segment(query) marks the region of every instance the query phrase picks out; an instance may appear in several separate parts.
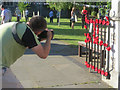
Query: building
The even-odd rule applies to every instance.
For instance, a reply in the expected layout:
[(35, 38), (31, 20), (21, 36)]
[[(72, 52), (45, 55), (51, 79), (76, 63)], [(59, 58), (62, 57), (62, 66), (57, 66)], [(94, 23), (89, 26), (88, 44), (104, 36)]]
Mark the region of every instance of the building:
[[(50, 8), (46, 7), (50, 4), (49, 3), (41, 2), (25, 2), (23, 3), (28, 3), (29, 4), (28, 9), (30, 18), (32, 15), (33, 17), (33, 13), (34, 11), (35, 15), (38, 15), (38, 11), (39, 13), (39, 15), (44, 17), (49, 17)], [(16, 7), (18, 7), (18, 2), (1, 2), (0, 4), (2, 4), (6, 6), (4, 7), (10, 10), (11, 10), (13, 17), (15, 14)], [(61, 12), (61, 17), (66, 18), (70, 17), (70, 12), (67, 10), (64, 11), (63, 9)], [(56, 17), (56, 10), (54, 10), (54, 17)]]
[(0, 3), (6, 6), (4, 7), (10, 10), (11, 10), (12, 14), (12, 15), (16, 15), (14, 13), (18, 3), (16, 2), (2, 2)]
[[(48, 5), (43, 2), (23, 2), (25, 3), (29, 3), (28, 12), (29, 10), (29, 16), (32, 16), (34, 11), (36, 16), (39, 10), (39, 15), (44, 16), (44, 17), (48, 16), (48, 14), (50, 10), (49, 7), (48, 9), (46, 5)], [(18, 8), (18, 2), (1, 2), (0, 4), (2, 4), (6, 7), (4, 8), (11, 10), (13, 17), (15, 14), (15, 10), (17, 6)]]

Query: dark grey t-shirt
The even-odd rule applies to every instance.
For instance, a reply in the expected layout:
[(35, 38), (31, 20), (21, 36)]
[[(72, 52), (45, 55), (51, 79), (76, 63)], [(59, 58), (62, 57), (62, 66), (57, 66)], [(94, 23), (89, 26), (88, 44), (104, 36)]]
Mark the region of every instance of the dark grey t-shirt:
[(38, 45), (37, 44), (35, 40), (34, 36), (30, 29), (27, 27), (25, 33), (23, 35), (22, 40), (24, 44), (24, 46), (29, 48), (29, 49), (34, 47)]

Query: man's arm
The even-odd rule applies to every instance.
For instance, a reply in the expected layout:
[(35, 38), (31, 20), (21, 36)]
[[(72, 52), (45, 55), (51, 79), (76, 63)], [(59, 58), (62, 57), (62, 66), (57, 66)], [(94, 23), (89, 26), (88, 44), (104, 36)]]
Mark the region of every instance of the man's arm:
[(51, 31), (48, 31), (47, 33), (47, 37), (46, 42), (43, 46), (40, 44), (32, 48), (33, 51), (41, 58), (45, 59), (48, 55), (50, 51), (51, 45), (51, 41), (52, 35)]
[(5, 18), (5, 16), (2, 16), (1, 24), (3, 24), (3, 22)]
[(71, 18), (73, 16), (73, 12), (71, 10)]
[(6, 12), (2, 11), (1, 16), (2, 18), (1, 23), (2, 25), (5, 18), (5, 13)]

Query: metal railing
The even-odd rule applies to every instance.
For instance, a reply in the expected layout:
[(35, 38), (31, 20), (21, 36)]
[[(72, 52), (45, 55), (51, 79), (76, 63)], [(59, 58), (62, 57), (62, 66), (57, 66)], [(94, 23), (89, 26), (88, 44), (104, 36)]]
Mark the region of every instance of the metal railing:
[(106, 76), (106, 79), (110, 79), (109, 66), (109, 56), (111, 48), (110, 47), (110, 21), (109, 17), (106, 16), (105, 19), (89, 19), (86, 14), (85, 19), (85, 23), (84, 28), (86, 29), (86, 33), (84, 34), (86, 37), (85, 41), (86, 43), (86, 59), (85, 63), (86, 67), (90, 69), (90, 71), (92, 70), (104, 76)]

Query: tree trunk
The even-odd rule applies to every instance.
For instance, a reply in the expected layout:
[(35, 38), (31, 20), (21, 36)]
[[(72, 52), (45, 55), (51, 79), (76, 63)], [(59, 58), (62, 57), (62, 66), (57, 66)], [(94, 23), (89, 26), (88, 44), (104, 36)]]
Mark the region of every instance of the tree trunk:
[(59, 19), (58, 26), (60, 26), (60, 17), (61, 11), (59, 11)]

